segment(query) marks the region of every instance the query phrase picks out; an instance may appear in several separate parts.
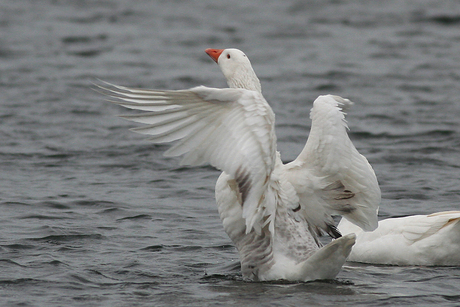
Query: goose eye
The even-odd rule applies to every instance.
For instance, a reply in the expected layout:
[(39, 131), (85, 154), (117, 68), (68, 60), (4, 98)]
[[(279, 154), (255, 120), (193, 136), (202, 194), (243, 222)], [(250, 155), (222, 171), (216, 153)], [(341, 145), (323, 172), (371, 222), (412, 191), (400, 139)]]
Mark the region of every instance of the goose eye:
[(230, 54), (227, 54), (227, 59), (230, 59), (231, 58)]

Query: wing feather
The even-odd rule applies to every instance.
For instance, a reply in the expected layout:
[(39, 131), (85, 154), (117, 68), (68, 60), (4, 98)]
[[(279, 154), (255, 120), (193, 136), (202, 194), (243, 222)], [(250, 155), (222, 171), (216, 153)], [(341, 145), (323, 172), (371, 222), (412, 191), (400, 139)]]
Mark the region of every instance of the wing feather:
[(98, 86), (104, 93), (112, 98), (114, 102), (126, 108), (147, 111), (143, 113), (122, 116), (123, 118), (147, 125), (131, 129), (136, 132), (149, 135), (152, 142), (159, 143), (177, 141), (164, 155), (171, 156), (182, 156), (181, 165), (200, 165), (208, 163), (233, 177), (238, 184), (243, 200), (243, 215), (246, 225), (246, 233), (250, 232), (253, 228), (260, 231), (266, 220), (267, 211), (262, 208), (268, 183), (266, 179), (270, 176), (275, 166), (276, 154), (276, 137), (274, 131), (274, 114), (260, 92), (232, 88), (217, 89), (201, 86), (187, 90), (169, 91), (135, 89), (106, 83), (106, 86)]
[(294, 186), (298, 194), (307, 219), (312, 224), (327, 231), (329, 224), (333, 223), (331, 214), (340, 214), (365, 230), (374, 230), (377, 226), (377, 213), (381, 195), (375, 173), (365, 157), (360, 154), (349, 139), (347, 132), (348, 127), (345, 118), (344, 109), (352, 105), (351, 101), (337, 96), (327, 95), (318, 97), (315, 101), (310, 116), (312, 120), (311, 132), (304, 148), (296, 160), (286, 165), (289, 175), (289, 180)]
[(402, 225), (402, 235), (412, 244), (423, 239), (435, 234), (443, 228), (450, 224), (459, 222), (460, 218), (460, 211), (447, 211), (445, 212), (440, 212), (424, 216), (423, 215), (406, 217), (408, 223)]

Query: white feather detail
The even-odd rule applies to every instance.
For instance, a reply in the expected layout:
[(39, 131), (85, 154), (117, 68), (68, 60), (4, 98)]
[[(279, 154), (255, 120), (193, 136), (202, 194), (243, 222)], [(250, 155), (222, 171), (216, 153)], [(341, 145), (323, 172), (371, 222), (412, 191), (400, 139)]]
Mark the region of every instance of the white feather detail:
[(275, 164), (276, 150), (276, 137), (274, 133), (274, 115), (270, 107), (260, 93), (242, 89), (215, 89), (202, 86), (186, 90), (174, 91), (140, 90), (108, 84), (109, 87), (99, 87), (119, 105), (129, 108), (149, 112), (138, 114), (121, 116), (126, 119), (145, 124), (146, 126), (131, 129), (136, 132), (149, 135), (152, 142), (157, 143), (179, 141), (164, 154), (168, 156), (182, 156), (181, 164), (194, 166), (208, 163), (232, 176), (239, 184), (244, 199), (242, 215), (246, 222), (246, 234), (253, 230), (260, 231), (266, 220), (265, 216), (273, 215), (276, 207), (269, 211), (264, 209), (264, 195), (268, 181)]
[(380, 189), (374, 172), (367, 159), (358, 152), (349, 138), (347, 132), (348, 128), (343, 110), (354, 104), (349, 100), (338, 96), (327, 95), (316, 98), (311, 113), (312, 124), (310, 134), (305, 147), (296, 160), (286, 165), (289, 180), (295, 188), (300, 198), (305, 218), (315, 226), (325, 229), (325, 223), (332, 223), (331, 214), (341, 214), (367, 231), (377, 228), (377, 213), (380, 202)]

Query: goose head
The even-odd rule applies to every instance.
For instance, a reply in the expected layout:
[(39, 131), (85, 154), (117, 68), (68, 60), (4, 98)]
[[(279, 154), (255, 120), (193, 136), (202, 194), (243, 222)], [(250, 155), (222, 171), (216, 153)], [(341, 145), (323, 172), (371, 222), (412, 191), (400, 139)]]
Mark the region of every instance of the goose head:
[(256, 75), (248, 58), (243, 52), (237, 49), (209, 49), (204, 50), (219, 66), (227, 81), (227, 83), (230, 88), (241, 88), (261, 92), (261, 87), (260, 82)]

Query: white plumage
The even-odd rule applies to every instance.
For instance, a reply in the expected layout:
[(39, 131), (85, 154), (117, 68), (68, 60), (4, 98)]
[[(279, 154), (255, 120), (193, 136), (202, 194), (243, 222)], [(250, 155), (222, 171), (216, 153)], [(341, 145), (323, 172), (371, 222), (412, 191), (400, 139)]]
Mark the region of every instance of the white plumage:
[[(283, 279), (299, 281), (334, 278), (345, 261), (355, 240), (355, 236), (350, 234), (342, 238), (333, 225), (332, 214), (341, 214), (366, 230), (374, 230), (377, 225), (377, 212), (380, 201), (380, 192), (374, 172), (364, 156), (360, 155), (349, 139), (343, 110), (351, 104), (349, 100), (330, 95), (321, 96), (316, 99), (311, 112), (312, 124), (310, 136), (304, 149), (295, 161), (284, 166), (276, 149), (276, 138), (274, 130), (274, 113), (261, 93), (260, 83), (246, 55), (238, 49), (207, 49), (207, 53), (218, 63), (231, 88), (217, 89), (202, 86), (178, 91), (142, 90), (113, 85), (101, 88), (121, 106), (148, 112), (123, 117), (146, 125), (132, 130), (150, 136), (151, 141), (158, 143), (177, 141), (165, 154), (171, 156), (183, 156), (181, 163), (187, 165), (199, 165), (207, 163), (223, 171), (216, 184), (216, 201), (225, 230), (239, 251), (243, 276), (253, 280), (270, 280)], [(317, 235), (324, 231), (338, 238), (324, 247), (318, 242)]]
[(371, 232), (364, 232), (360, 229), (346, 220), (342, 220), (337, 227), (344, 234), (355, 233), (358, 237), (348, 260), (357, 262), (378, 264), (399, 265), (449, 266), (460, 265), (460, 211), (448, 211), (425, 215), (417, 215), (381, 220), (377, 229)]

